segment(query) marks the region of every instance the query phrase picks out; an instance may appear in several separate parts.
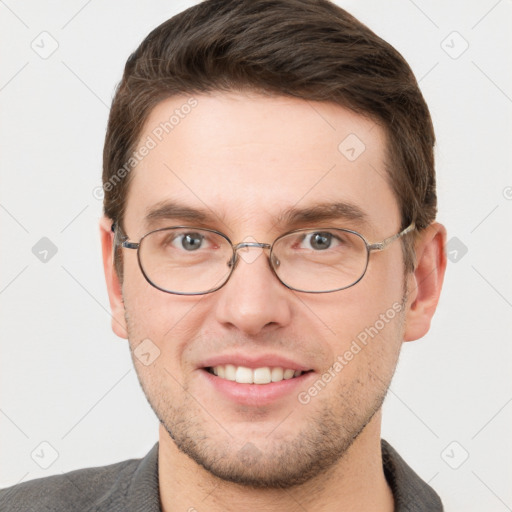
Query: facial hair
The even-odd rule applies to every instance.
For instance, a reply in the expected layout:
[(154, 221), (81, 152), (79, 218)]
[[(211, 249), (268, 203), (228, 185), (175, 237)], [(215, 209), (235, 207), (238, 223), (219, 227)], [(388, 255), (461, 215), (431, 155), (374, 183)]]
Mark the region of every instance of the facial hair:
[[(392, 378), (398, 359), (399, 348), (397, 348), (392, 368), (386, 368), (380, 376), (369, 366), (360, 370), (367, 372), (364, 378), (357, 378), (350, 382), (339, 381), (336, 394), (319, 396), (314, 400), (323, 400), (323, 406), (312, 415), (304, 409), (304, 405), (297, 403), (290, 420), (304, 412), (309, 415), (306, 422), (301, 416), (301, 429), (283, 435), (278, 428), (269, 436), (258, 435), (254, 437), (249, 434), (243, 440), (231, 438), (219, 422), (215, 426), (208, 416), (209, 412), (191, 392), (187, 383), (183, 384), (178, 401), (161, 383), (173, 379), (169, 371), (158, 365), (150, 371), (133, 358), (140, 384), (152, 409), (178, 449), (217, 478), (253, 489), (286, 489), (301, 485), (327, 471), (339, 462), (353, 443), (375, 415), (381, 408)], [(405, 307), (394, 320), (390, 342), (402, 335), (405, 315)], [(126, 314), (129, 340), (137, 339), (135, 327)], [(264, 409), (252, 412), (256, 417), (265, 415)], [(403, 306), (407, 302), (404, 295)], [(367, 388), (371, 383), (371, 393)]]

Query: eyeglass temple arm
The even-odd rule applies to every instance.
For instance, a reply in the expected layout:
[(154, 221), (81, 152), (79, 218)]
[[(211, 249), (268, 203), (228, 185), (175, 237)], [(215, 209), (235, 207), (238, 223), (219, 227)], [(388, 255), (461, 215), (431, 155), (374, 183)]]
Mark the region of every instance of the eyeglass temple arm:
[(130, 249), (138, 249), (140, 243), (129, 242), (127, 241), (128, 237), (122, 234), (120, 227), (118, 226), (116, 222), (113, 222), (111, 229), (114, 234), (113, 240), (112, 257), (112, 265), (116, 264), (115, 263), (115, 256), (117, 247), (120, 246)]
[(410, 225), (400, 232), (387, 238), (380, 242), (374, 243), (369, 245), (368, 248), (369, 251), (380, 251), (384, 249), (393, 242), (397, 239), (407, 234), (415, 229), (415, 223), (412, 221)]

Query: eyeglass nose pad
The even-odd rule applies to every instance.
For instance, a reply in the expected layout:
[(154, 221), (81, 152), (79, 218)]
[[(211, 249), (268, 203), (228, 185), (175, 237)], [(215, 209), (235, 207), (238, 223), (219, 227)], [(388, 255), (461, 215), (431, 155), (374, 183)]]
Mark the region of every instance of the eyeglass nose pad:
[(273, 253), (271, 257), (272, 261), (272, 266), (277, 269), (280, 265), (280, 261)]
[(238, 261), (238, 255), (235, 251), (232, 256), (228, 262), (227, 263), (228, 268), (233, 269), (235, 268)]

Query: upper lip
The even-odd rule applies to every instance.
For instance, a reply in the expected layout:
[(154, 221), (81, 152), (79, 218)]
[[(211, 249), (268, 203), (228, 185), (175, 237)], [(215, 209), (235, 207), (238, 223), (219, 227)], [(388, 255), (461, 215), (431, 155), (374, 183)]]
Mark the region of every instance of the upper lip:
[(269, 354), (253, 355), (238, 353), (232, 353), (213, 356), (202, 361), (199, 365), (200, 368), (206, 368), (229, 364), (236, 366), (242, 366), (254, 369), (262, 367), (281, 367), (285, 369), (290, 369), (304, 371), (312, 370), (310, 366), (287, 357), (276, 354)]

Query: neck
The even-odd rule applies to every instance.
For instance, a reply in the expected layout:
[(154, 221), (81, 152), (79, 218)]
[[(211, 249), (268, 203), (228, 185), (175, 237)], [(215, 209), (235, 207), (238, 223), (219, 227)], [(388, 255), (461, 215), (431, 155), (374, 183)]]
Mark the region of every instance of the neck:
[(379, 411), (372, 419), (340, 460), (328, 471), (299, 486), (289, 489), (255, 489), (224, 481), (213, 475), (177, 449), (172, 439), (161, 425), (159, 434), (159, 476), (160, 496), (163, 512), (192, 511), (207, 510), (211, 512), (233, 510), (274, 511), (289, 510), (297, 508), (319, 512), (330, 512), (334, 511), (353, 512), (375, 511), (392, 512), (394, 508), (392, 493), (386, 481), (383, 470), (380, 442), (380, 426), (381, 416)]

